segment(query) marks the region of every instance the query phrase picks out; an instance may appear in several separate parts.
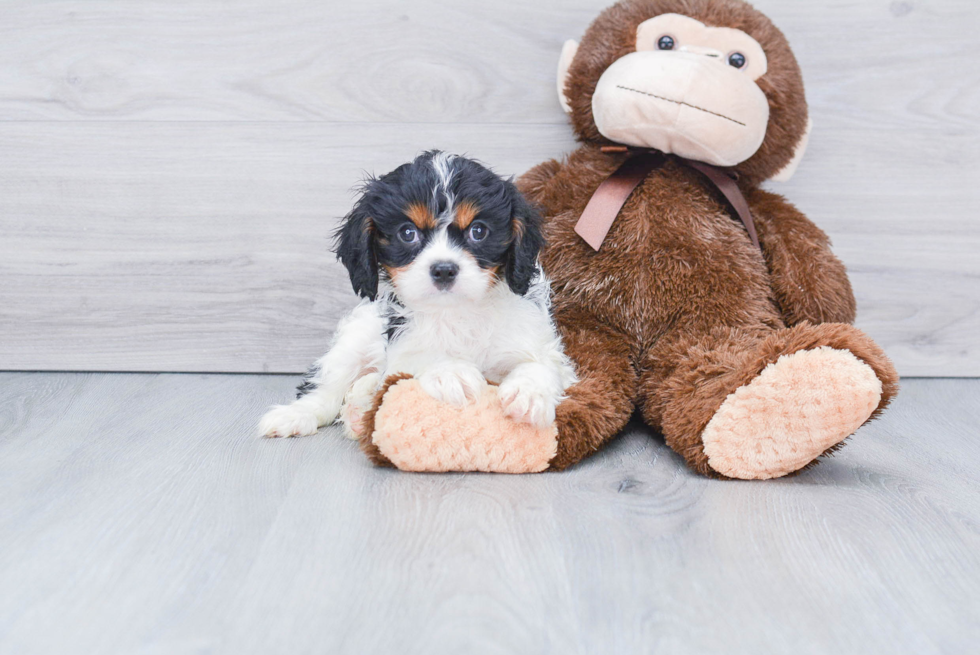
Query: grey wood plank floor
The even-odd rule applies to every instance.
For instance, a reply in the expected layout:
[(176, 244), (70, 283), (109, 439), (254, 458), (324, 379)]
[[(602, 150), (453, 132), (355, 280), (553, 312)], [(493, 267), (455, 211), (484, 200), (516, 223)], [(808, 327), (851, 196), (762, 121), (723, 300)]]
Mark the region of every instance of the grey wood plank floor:
[(329, 428), (309, 439), (257, 440), (252, 427), (266, 404), (289, 397), (295, 377), (226, 375), (0, 373), (0, 649), (2, 653), (707, 653), (966, 653), (980, 641), (980, 440), (980, 380), (910, 380), (884, 419), (867, 427), (839, 455), (795, 478), (761, 483), (710, 481), (689, 473), (658, 437), (635, 425), (601, 454), (565, 473), (522, 476), (408, 474), (372, 468), (354, 445)]

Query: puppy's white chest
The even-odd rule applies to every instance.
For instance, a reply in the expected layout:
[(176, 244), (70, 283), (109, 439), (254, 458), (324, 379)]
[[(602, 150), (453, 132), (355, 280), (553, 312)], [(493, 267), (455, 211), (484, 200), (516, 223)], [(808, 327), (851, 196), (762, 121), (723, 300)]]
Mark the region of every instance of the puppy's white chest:
[(400, 371), (416, 375), (420, 374), (430, 365), (449, 359), (466, 361), (483, 370), (494, 364), (492, 354), (499, 339), (498, 321), (492, 316), (415, 315), (405, 327), (393, 339), (389, 346), (389, 358), (394, 362), (401, 362), (403, 366), (411, 366), (411, 370)]

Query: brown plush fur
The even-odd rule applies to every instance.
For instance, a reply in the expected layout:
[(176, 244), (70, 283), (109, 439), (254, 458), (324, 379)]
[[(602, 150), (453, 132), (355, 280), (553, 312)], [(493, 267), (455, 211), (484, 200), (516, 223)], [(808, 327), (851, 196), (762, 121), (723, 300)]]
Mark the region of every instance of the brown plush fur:
[[(884, 387), (876, 416), (897, 392), (897, 373), (876, 343), (849, 324), (855, 316), (855, 301), (842, 263), (831, 253), (826, 235), (784, 199), (756, 187), (785, 166), (806, 129), (807, 113), (800, 70), (784, 37), (766, 17), (739, 0), (631, 0), (604, 10), (583, 37), (565, 88), (572, 110), (572, 124), (583, 145), (563, 162), (547, 161), (525, 174), (518, 183), (522, 191), (545, 210), (547, 247), (541, 258), (553, 281), (555, 315), (569, 355), (574, 359), (581, 379), (558, 409), (559, 447), (552, 469), (563, 469), (593, 452), (623, 428), (635, 406), (696, 472), (718, 476), (705, 457), (700, 433), (730, 393), (750, 381), (779, 356), (824, 345), (850, 351), (874, 370)], [(599, 252), (595, 252), (572, 230), (594, 190), (622, 163), (626, 155), (601, 153), (604, 142), (592, 122), (591, 95), (604, 68), (634, 48), (636, 26), (647, 18), (671, 12), (685, 14), (712, 26), (736, 27), (754, 37), (766, 51), (770, 71), (757, 82), (770, 100), (770, 121), (765, 142), (755, 155), (735, 169), (755, 219), (764, 252), (755, 248), (718, 193), (698, 173), (673, 161), (651, 174), (628, 199)]]

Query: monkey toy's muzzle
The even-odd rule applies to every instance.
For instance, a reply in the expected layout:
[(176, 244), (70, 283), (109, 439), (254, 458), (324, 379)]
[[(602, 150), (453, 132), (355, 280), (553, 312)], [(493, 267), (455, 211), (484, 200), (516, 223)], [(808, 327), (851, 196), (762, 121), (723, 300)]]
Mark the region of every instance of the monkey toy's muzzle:
[(614, 142), (632, 146), (653, 148), (687, 158), (719, 166), (734, 166), (750, 158), (764, 142), (769, 116), (769, 106), (766, 96), (751, 77), (716, 57), (680, 51), (642, 51), (625, 55), (607, 68), (598, 81), (592, 100), (592, 109), (596, 126), (601, 134)]

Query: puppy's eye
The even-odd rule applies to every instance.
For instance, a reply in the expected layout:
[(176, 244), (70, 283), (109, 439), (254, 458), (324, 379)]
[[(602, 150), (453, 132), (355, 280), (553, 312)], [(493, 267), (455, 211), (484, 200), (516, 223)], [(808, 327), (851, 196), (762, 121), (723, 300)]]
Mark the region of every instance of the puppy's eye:
[(746, 58), (742, 53), (736, 52), (729, 56), (728, 63), (735, 68), (740, 69), (744, 67), (746, 63)]
[(664, 35), (658, 40), (657, 45), (659, 50), (672, 50), (675, 46), (675, 42), (673, 38), (667, 35)]
[(398, 229), (397, 235), (400, 241), (406, 244), (412, 244), (419, 241), (419, 236), (418, 229), (412, 224), (407, 223)]
[(484, 240), (489, 234), (489, 228), (483, 223), (478, 221), (469, 226), (468, 235), (472, 241), (477, 242)]

